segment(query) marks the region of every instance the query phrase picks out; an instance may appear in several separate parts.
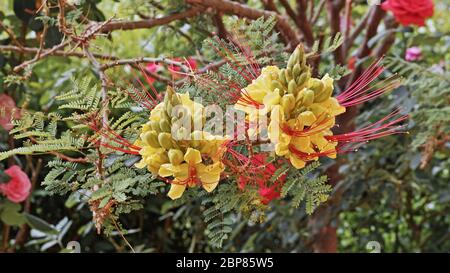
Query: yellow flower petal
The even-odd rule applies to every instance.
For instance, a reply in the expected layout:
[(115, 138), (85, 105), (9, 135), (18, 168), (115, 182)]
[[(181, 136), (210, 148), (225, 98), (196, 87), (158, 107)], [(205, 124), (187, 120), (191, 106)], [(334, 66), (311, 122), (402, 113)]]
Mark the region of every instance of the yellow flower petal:
[(224, 166), (222, 162), (218, 162), (209, 165), (205, 165), (201, 163), (196, 165), (196, 169), (197, 175), (200, 179), (202, 183), (203, 188), (207, 191), (210, 192), (216, 188), (220, 179), (220, 175), (223, 171), (224, 170)]
[(141, 159), (138, 163), (134, 164), (134, 166), (140, 169), (141, 169), (147, 166), (147, 164), (144, 159)]
[(174, 172), (174, 166), (171, 164), (164, 164), (160, 166), (158, 173), (161, 177), (164, 177), (173, 176)]
[(311, 146), (311, 142), (310, 137), (295, 137), (291, 139), (291, 144), (294, 145), (296, 149), (302, 152), (307, 153), (313, 153), (314, 151)]
[(184, 156), (184, 160), (189, 164), (194, 165), (202, 162), (201, 154), (200, 151), (192, 148), (188, 148)]
[(203, 182), (202, 185), (204, 189), (208, 192), (211, 192), (217, 187), (218, 183), (219, 182), (208, 183), (201, 181)]
[(291, 154), (289, 159), (290, 159), (291, 164), (297, 169), (301, 169), (301, 168), (305, 167), (306, 163), (306, 162), (302, 160), (295, 156), (296, 155)]
[(322, 152), (322, 151), (326, 151), (324, 149), (328, 144), (328, 140), (323, 136), (324, 135), (320, 133), (315, 135), (310, 136), (311, 142), (315, 145), (316, 145), (318, 149)]
[(289, 150), (288, 149), (288, 145), (281, 143), (279, 143), (275, 145), (275, 151), (276, 155), (280, 156), (284, 156), (284, 155), (288, 154)]
[(316, 117), (313, 112), (309, 111), (303, 111), (305, 112), (300, 113), (299, 118), (305, 126), (310, 126), (316, 121)]
[(176, 199), (180, 198), (183, 194), (186, 188), (186, 185), (184, 184), (177, 184), (175, 180), (174, 183), (171, 184), (171, 187), (167, 195), (173, 200)]
[(327, 109), (327, 110), (332, 116), (336, 116), (341, 114), (345, 112), (346, 110), (346, 108), (340, 105), (336, 98), (334, 98), (332, 97), (321, 103), (321, 107), (322, 106)]
[(281, 97), (279, 94), (279, 92), (270, 92), (269, 94), (268, 92), (266, 96), (265, 94), (263, 101), (264, 105), (270, 109), (271, 109), (272, 106), (277, 105), (280, 103)]

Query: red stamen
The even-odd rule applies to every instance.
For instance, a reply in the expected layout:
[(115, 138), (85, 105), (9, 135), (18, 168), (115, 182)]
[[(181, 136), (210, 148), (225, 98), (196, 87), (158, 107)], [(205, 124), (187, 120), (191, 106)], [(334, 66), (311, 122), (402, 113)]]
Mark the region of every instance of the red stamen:
[(398, 109), (393, 112), (387, 116), (376, 122), (353, 132), (337, 135), (324, 136), (328, 140), (343, 143), (350, 143), (365, 142), (382, 137), (395, 134), (404, 133), (401, 129), (404, 128), (404, 125), (397, 125), (401, 122), (409, 118), (407, 114), (390, 121), (389, 120), (399, 114), (400, 109)]
[[(362, 74), (357, 80), (350, 85), (351, 86), (336, 97), (340, 105), (347, 107), (353, 106), (373, 99), (398, 87), (401, 84), (396, 75), (392, 76), (385, 80), (381, 81), (374, 85), (370, 86), (383, 72), (386, 69), (380, 64), (383, 58), (381, 58), (370, 65)], [(379, 88), (375, 87), (379, 86)]]

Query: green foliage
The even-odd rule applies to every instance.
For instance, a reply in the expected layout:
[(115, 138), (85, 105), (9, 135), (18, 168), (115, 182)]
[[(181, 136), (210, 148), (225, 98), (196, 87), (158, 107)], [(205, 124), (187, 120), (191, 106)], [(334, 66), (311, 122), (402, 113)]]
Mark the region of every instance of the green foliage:
[(332, 189), (331, 186), (327, 182), (327, 176), (320, 176), (313, 179), (307, 176), (321, 165), (317, 162), (312, 162), (303, 169), (288, 176), (287, 181), (280, 192), (282, 197), (292, 196), (291, 205), (296, 208), (299, 206), (302, 201), (305, 201), (306, 214), (312, 214), (317, 206), (326, 201)]
[(9, 132), (14, 138), (19, 139), (29, 138), (31, 140), (26, 140), (21, 147), (0, 153), (0, 161), (13, 155), (20, 154), (24, 155), (28, 154), (47, 153), (53, 151), (75, 151), (84, 144), (83, 139), (75, 138), (67, 131), (59, 133), (58, 130), (58, 122), (61, 121), (61, 117), (58, 113), (46, 115), (41, 112), (37, 112), (33, 113), (29, 112), (22, 113), (21, 120), (14, 120), (15, 128)]
[(344, 38), (342, 34), (338, 32), (334, 37), (330, 37), (326, 38), (322, 45), (320, 50), (320, 41), (315, 41), (310, 51), (308, 52), (307, 57), (310, 57), (318, 55), (327, 54), (331, 53), (337, 49), (343, 44), (344, 40)]
[(397, 57), (389, 57), (386, 62), (391, 70), (407, 78), (406, 84), (408, 89), (412, 91), (412, 95), (421, 105), (414, 111), (412, 116), (414, 121), (419, 125), (414, 129), (418, 132), (415, 136), (412, 146), (416, 148), (420, 147), (432, 137), (439, 137), (439, 135), (450, 135), (450, 107), (447, 105), (450, 97), (450, 84), (449, 75), (443, 71), (433, 71), (433, 68), (429, 68), (413, 63), (409, 62)]

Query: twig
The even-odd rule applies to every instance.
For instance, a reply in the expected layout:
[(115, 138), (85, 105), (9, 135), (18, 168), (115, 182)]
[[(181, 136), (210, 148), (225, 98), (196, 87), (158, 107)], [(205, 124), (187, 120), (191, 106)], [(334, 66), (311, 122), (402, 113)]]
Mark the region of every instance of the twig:
[[(13, 70), (14, 72), (18, 72), (22, 70), (26, 67), (30, 65), (47, 56), (51, 55), (55, 52), (62, 49), (63, 48), (69, 44), (69, 42), (67, 41), (55, 46), (52, 49), (41, 52), (41, 54), (37, 55), (32, 59), (24, 62), (19, 65), (15, 66)], [(38, 51), (36, 52), (39, 52), (39, 48)]]
[[(386, 54), (393, 44), (394, 44), (396, 36), (396, 32), (395, 31), (391, 31), (383, 40), (380, 44), (374, 51), (374, 55), (379, 58)], [(385, 25), (387, 30), (393, 30), (398, 27), (398, 23), (395, 21), (393, 17), (387, 17), (385, 20)]]
[(307, 19), (306, 14), (306, 10), (305, 3), (303, 0), (299, 0), (298, 3), (298, 14), (296, 14), (294, 10), (292, 8), (287, 0), (280, 0), (280, 2), (285, 9), (287, 14), (288, 14), (303, 34), (306, 42), (308, 46), (312, 45), (314, 41), (312, 30)]
[(279, 13), (279, 12), (274, 2), (274, 0), (262, 0), (263, 4), (265, 9), (271, 11), (278, 13)]
[(374, 6), (370, 16), (367, 23), (367, 29), (364, 41), (358, 51), (357, 57), (360, 59), (365, 57), (369, 55), (370, 53), (370, 49), (368, 45), (369, 41), (376, 35), (378, 27), (381, 21), (385, 15), (385, 11), (379, 6)]
[(131, 250), (134, 253), (136, 253), (134, 249), (129, 242), (125, 237), (124, 235), (118, 226), (117, 223), (113, 217), (110, 217), (110, 218), (114, 224), (118, 232), (127, 245)]
[(353, 44), (355, 40), (358, 36), (364, 29), (366, 26), (367, 22), (372, 10), (370, 8), (359, 22), (357, 26), (355, 27), (353, 31), (347, 39), (345, 40), (344, 45), (344, 50), (347, 56), (349, 50)]
[(126, 59), (121, 59), (108, 63), (101, 65), (100, 64), (100, 69), (103, 71), (115, 66), (134, 64), (143, 63), (150, 63), (155, 62), (155, 63), (159, 62), (180, 67), (180, 68), (186, 72), (190, 71), (190, 69), (185, 65), (181, 62), (172, 60), (164, 57), (155, 58), (143, 57), (138, 57), (140, 58)]
[[(310, 20), (311, 18), (312, 18), (314, 14), (314, 10), (315, 2), (314, 0), (309, 0), (308, 9), (308, 13), (307, 15)], [(309, 19), (308, 21), (311, 22)]]
[(0, 21), (0, 27), (2, 27), (6, 32), (11, 39), (13, 43), (17, 45), (18, 47), (23, 48), (23, 45), (19, 42), (14, 34), (9, 28), (4, 25), (2, 21)]
[(205, 9), (200, 7), (194, 7), (185, 11), (164, 17), (160, 18), (142, 20), (138, 21), (124, 21), (114, 20), (102, 26), (101, 29), (102, 32), (108, 32), (116, 30), (127, 30), (147, 28), (151, 28), (156, 26), (165, 25), (169, 23), (177, 20), (190, 18), (199, 15)]
[[(340, 27), (340, 15), (339, 17), (340, 11), (344, 5), (344, 0), (328, 0), (327, 2), (328, 14), (329, 23), (331, 28), (331, 36), (335, 37), (334, 36), (338, 33), (341, 32)], [(341, 46), (333, 52), (336, 65), (337, 64), (344, 64), (345, 60), (343, 55), (342, 46)]]
[(203, 67), (196, 71), (196, 74), (202, 74), (207, 72), (208, 71), (216, 69), (216, 68), (221, 66), (227, 62), (226, 60), (221, 60), (219, 61), (213, 62)]
[(0, 250), (0, 252), (7, 251), (9, 242), (10, 228), (10, 226), (6, 224), (3, 225), (2, 240), (2, 246)]
[(320, 17), (320, 15), (324, 7), (327, 0), (321, 0), (321, 1), (318, 6), (317, 5), (316, 11), (313, 16), (310, 20), (310, 24), (313, 25), (315, 25)]
[(219, 13), (217, 13), (213, 15), (213, 19), (217, 29), (217, 34), (220, 38), (225, 39), (226, 39), (228, 35), (228, 31), (227, 31), (222, 19), (222, 15)]
[(351, 20), (352, 4), (352, 0), (346, 0), (345, 3), (345, 10), (344, 8), (345, 13), (344, 16), (345, 20), (344, 31), (344, 38), (345, 40), (349, 38), (351, 27)]
[[(0, 45), (0, 52), (16, 52), (30, 54), (36, 54), (39, 50), (39, 48), (11, 46), (12, 45)], [(53, 56), (74, 57), (84, 58), (87, 56), (82, 52), (69, 52), (62, 50), (54, 50), (45, 55), (48, 56)], [(118, 59), (117, 57), (113, 56), (94, 53), (93, 55), (97, 58), (100, 59), (113, 60)], [(48, 52), (44, 49), (42, 53), (41, 51), (41, 56), (43, 53), (47, 53)], [(38, 59), (43, 59), (42, 55), (40, 58)]]
[(297, 12), (298, 14), (300, 24), (300, 28), (303, 33), (305, 37), (306, 42), (308, 46), (312, 46), (314, 42), (314, 37), (311, 24), (309, 22), (307, 18), (307, 12), (306, 14), (307, 6), (307, 1), (305, 0), (298, 0)]

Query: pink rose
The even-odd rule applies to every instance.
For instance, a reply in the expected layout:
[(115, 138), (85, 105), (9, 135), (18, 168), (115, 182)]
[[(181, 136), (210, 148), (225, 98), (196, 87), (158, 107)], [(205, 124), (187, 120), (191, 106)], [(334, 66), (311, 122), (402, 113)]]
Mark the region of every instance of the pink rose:
[(397, 21), (401, 24), (405, 26), (412, 25), (424, 26), (426, 18), (433, 16), (434, 10), (434, 4), (432, 0), (387, 0), (382, 4), (382, 8), (387, 11), (391, 11)]
[(19, 203), (25, 200), (30, 194), (31, 184), (29, 179), (25, 172), (22, 171), (19, 166), (13, 165), (4, 172), (11, 178), (9, 182), (0, 184), (0, 192), (4, 194), (9, 200), (15, 203)]
[(422, 57), (422, 53), (421, 48), (417, 47), (411, 47), (406, 50), (405, 60), (410, 62), (418, 60)]
[(14, 111), (14, 113), (13, 117), (16, 119), (20, 118), (20, 112), (16, 105), (15, 101), (8, 95), (3, 93), (4, 94), (0, 94), (0, 126), (4, 128), (4, 129), (8, 131), (12, 129), (13, 128), (13, 124), (11, 122), (11, 118), (13, 113)]

